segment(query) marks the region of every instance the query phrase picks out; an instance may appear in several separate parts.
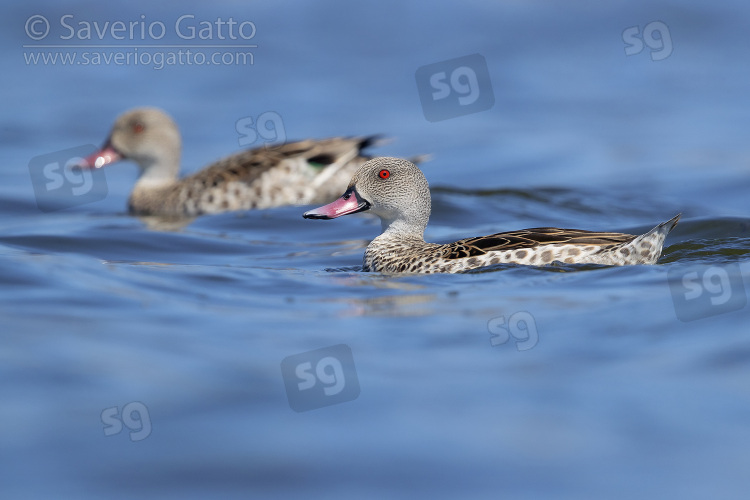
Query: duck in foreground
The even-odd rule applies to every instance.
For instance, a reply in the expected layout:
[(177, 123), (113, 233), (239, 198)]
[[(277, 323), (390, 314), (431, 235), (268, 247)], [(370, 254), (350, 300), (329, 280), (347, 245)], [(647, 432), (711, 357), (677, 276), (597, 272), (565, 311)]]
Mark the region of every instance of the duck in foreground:
[(551, 228), (534, 228), (465, 239), (449, 244), (426, 243), (423, 236), (431, 210), (430, 192), (426, 178), (416, 165), (404, 159), (381, 157), (367, 161), (357, 170), (343, 195), (332, 203), (304, 213), (303, 217), (311, 219), (331, 219), (358, 212), (370, 211), (381, 217), (382, 233), (367, 246), (363, 261), (364, 271), (391, 273), (407, 272), (418, 273), (459, 272), (491, 265), (506, 263), (529, 265), (545, 265), (554, 262), (615, 265), (654, 264), (660, 256), (666, 236), (677, 223), (680, 214), (640, 236), (618, 233)]
[(344, 138), (333, 138), (321, 140), (308, 140), (247, 150), (227, 157), (186, 178), (178, 179), (181, 151), (181, 138), (178, 128), (170, 116), (160, 109), (144, 107), (131, 110), (118, 117), (107, 140), (101, 149), (83, 160), (80, 166), (84, 168), (98, 168), (122, 160), (131, 160), (139, 165), (141, 172), (129, 200), (129, 212), (139, 215), (193, 216), (231, 211), (268, 208), (285, 205), (298, 205), (329, 202), (341, 193), (356, 168), (369, 158), (362, 155), (362, 149), (377, 142), (376, 137)]

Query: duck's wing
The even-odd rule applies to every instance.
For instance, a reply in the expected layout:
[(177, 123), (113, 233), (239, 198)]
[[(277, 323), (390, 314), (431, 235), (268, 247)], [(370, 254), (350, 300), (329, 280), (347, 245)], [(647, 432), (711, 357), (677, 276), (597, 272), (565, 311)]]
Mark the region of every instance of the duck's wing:
[(308, 163), (311, 168), (322, 169), (332, 166), (343, 165), (359, 157), (366, 159), (361, 150), (380, 142), (379, 136), (349, 138), (340, 137), (318, 140), (311, 139), (251, 149), (224, 158), (210, 165), (204, 169), (184, 179), (183, 182), (191, 184), (197, 182), (206, 187), (216, 186), (230, 182), (252, 183), (267, 171), (282, 166), (286, 160), (302, 160)]
[(632, 240), (637, 236), (623, 233), (605, 232), (597, 232), (573, 229), (566, 229), (543, 227), (494, 234), (485, 236), (469, 238), (446, 245), (445, 257), (449, 259), (456, 259), (487, 254), (486, 252), (531, 248), (543, 245), (557, 244), (595, 246), (605, 247), (627, 242)]

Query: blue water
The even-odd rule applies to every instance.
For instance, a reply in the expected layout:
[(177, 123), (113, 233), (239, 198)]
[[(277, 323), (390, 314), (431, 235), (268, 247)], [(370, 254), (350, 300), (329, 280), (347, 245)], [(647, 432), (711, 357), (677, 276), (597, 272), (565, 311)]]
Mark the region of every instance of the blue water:
[[(136, 0), (118, 8), (46, 1), (3, 7), (0, 30), (4, 104), (0, 113), (3, 177), (0, 186), (0, 310), (3, 320), (0, 350), (0, 493), (3, 498), (384, 498), (745, 498), (750, 484), (750, 346), (747, 293), (750, 288), (750, 176), (747, 2), (509, 2), (368, 3), (189, 2), (173, 8)], [(303, 206), (205, 217), (181, 228), (157, 228), (124, 212), (137, 171), (131, 163), (108, 167), (103, 198), (56, 211), (41, 211), (28, 170), (33, 158), (103, 141), (116, 114), (140, 104), (161, 106), (176, 118), (184, 137), (183, 169), (189, 172), (240, 148), (236, 122), (271, 111), (282, 120), (284, 139), (383, 133), (397, 140), (372, 152), (385, 155), (433, 154), (423, 168), (433, 188), (433, 215), (425, 237), (434, 242), (538, 225), (639, 232), (683, 212), (658, 266), (526, 268), (512, 265), (461, 275), (384, 276), (359, 272), (364, 247), (379, 231), (379, 222), (363, 214), (326, 222), (302, 220)], [(59, 21), (67, 13), (69, 22), (162, 21), (169, 31), (184, 13), (201, 20), (250, 20), (257, 26), (253, 65), (184, 66), (25, 64), (23, 44), (32, 44), (23, 27), (32, 14), (51, 20), (50, 43), (71, 43)], [(414, 75), (419, 67), (477, 53), (486, 60), (495, 102), (491, 109), (435, 122), (425, 119)], [(281, 360), (342, 344), (350, 348), (353, 360), (339, 376), (360, 389), (336, 403), (300, 412), (291, 409)], [(637, 54), (627, 56), (623, 31), (660, 21), (667, 27)], [(171, 31), (159, 44), (187, 44)], [(122, 43), (108, 37), (77, 43)]]

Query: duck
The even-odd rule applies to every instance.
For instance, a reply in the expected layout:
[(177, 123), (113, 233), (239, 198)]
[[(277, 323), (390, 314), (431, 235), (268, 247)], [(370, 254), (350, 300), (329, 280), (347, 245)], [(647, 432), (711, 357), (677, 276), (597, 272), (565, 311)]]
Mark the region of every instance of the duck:
[(96, 169), (124, 160), (131, 160), (139, 166), (140, 173), (128, 201), (129, 213), (140, 216), (153, 216), (192, 217), (223, 212), (269, 208), (287, 205), (304, 205), (329, 202), (339, 195), (358, 166), (371, 157), (363, 155), (362, 149), (385, 142), (380, 136), (354, 137), (337, 137), (319, 140), (306, 140), (262, 147), (243, 151), (216, 161), (196, 173), (180, 179), (181, 136), (174, 120), (162, 109), (151, 107), (140, 107), (128, 111), (117, 117), (109, 135), (101, 148), (80, 162), (80, 168)]
[(656, 263), (661, 254), (665, 238), (678, 222), (680, 214), (641, 235), (545, 227), (526, 229), (463, 239), (452, 243), (442, 244), (425, 242), (424, 235), (431, 211), (431, 198), (427, 179), (417, 165), (405, 159), (378, 156), (365, 162), (357, 169), (343, 195), (331, 203), (303, 213), (305, 219), (332, 219), (355, 213), (370, 212), (381, 218), (382, 233), (369, 243), (363, 256), (363, 271), (385, 273), (456, 273), (501, 264), (544, 266), (555, 263), (576, 264), (598, 264), (615, 266)]

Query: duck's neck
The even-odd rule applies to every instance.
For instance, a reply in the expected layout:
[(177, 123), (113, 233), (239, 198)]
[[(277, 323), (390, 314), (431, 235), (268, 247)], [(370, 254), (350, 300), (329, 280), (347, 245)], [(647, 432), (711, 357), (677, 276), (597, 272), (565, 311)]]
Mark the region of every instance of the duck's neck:
[(138, 191), (143, 192), (158, 190), (174, 185), (178, 182), (179, 160), (167, 162), (159, 162), (155, 161), (141, 166), (142, 171), (135, 185), (134, 192)]
[(404, 221), (383, 221), (383, 233), (371, 241), (367, 247), (363, 259), (363, 270), (379, 272), (401, 272), (406, 270), (411, 260), (423, 256), (429, 255), (442, 245), (425, 242), (423, 235), (425, 227), (422, 225), (408, 224)]
[(424, 242), (424, 233), (426, 224), (420, 224), (400, 218), (399, 219), (391, 220), (381, 219), (382, 229), (382, 233), (378, 238), (393, 240), (401, 240), (406, 239)]
[(177, 177), (178, 165), (153, 165), (142, 167), (142, 172), (136, 183), (129, 199), (129, 209), (131, 213), (147, 215), (165, 213), (173, 211), (173, 207), (170, 206), (169, 193), (179, 182)]

